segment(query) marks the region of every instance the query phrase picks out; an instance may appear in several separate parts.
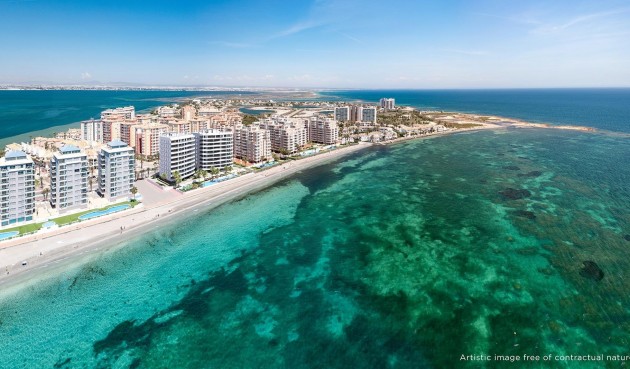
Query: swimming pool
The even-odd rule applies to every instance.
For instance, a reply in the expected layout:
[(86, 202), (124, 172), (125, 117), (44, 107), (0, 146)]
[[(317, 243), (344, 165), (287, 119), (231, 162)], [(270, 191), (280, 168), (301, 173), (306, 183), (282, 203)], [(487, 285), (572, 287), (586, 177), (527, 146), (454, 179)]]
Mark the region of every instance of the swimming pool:
[(12, 232), (8, 232), (0, 233), (0, 241), (3, 240), (8, 239), (17, 235), (21, 232), (17, 231), (10, 231)]
[(130, 208), (131, 206), (127, 204), (123, 205), (119, 205), (103, 210), (91, 212), (83, 215), (79, 216), (79, 220), (85, 220), (110, 214), (120, 211), (125, 210)]

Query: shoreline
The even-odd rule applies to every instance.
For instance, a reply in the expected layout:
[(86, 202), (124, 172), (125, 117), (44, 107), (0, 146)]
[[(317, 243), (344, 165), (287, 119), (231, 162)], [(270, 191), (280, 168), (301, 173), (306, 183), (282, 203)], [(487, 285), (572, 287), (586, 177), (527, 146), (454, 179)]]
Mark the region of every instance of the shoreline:
[(257, 173), (250, 173), (209, 187), (181, 194), (176, 197), (156, 204), (150, 207), (142, 205), (122, 213), (115, 213), (51, 231), (7, 240), (0, 248), (0, 289), (5, 293), (15, 289), (20, 289), (41, 280), (37, 277), (81, 261), (83, 257), (93, 256), (123, 246), (129, 239), (137, 237), (154, 228), (182, 220), (202, 209), (206, 211), (265, 189), (301, 171), (331, 162), (344, 156), (372, 147), (372, 144), (362, 143), (283, 164)]

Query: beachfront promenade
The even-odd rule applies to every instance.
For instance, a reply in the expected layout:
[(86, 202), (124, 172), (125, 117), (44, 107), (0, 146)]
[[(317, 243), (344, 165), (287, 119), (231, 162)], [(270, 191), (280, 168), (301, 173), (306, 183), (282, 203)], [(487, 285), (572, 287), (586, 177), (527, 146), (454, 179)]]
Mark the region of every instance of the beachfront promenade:
[(0, 286), (16, 283), (21, 280), (25, 280), (36, 271), (60, 268), (72, 261), (76, 261), (77, 256), (92, 254), (99, 250), (115, 247), (123, 241), (163, 225), (170, 221), (179, 221), (185, 216), (194, 216), (195, 212), (212, 208), (255, 191), (263, 189), (299, 171), (322, 164), (370, 146), (364, 143), (338, 149), (302, 159), (285, 163), (257, 173), (251, 173), (205, 188), (183, 193), (172, 189), (168, 190), (164, 200), (142, 205), (127, 211), (89, 220), (70, 226), (46, 232), (8, 240), (0, 245)]

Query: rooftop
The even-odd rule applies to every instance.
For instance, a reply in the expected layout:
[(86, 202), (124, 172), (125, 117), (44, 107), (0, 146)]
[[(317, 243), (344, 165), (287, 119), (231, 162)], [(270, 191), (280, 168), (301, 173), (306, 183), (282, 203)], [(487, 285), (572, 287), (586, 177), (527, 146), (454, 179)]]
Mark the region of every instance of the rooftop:
[(80, 149), (76, 146), (72, 145), (65, 145), (58, 149), (61, 154), (69, 154), (76, 153), (80, 153)]
[(26, 153), (22, 152), (24, 151), (15, 150), (11, 150), (13, 151), (9, 151), (5, 154), (5, 158), (8, 160), (26, 159), (27, 157)]

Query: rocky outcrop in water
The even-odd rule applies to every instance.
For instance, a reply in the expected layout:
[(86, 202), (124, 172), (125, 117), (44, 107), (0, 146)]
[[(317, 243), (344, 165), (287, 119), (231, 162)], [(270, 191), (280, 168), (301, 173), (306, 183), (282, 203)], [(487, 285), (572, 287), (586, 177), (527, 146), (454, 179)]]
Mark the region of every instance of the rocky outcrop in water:
[(514, 165), (510, 165), (508, 166), (504, 166), (503, 169), (516, 171), (520, 170), (520, 167)]
[(543, 174), (542, 173), (541, 171), (534, 170), (536, 171), (532, 171), (525, 173), (518, 174), (518, 177), (523, 177), (534, 178), (539, 176)]
[(531, 192), (530, 191), (526, 189), (521, 189), (507, 188), (499, 192), (499, 194), (503, 196), (504, 199), (510, 200), (514, 200), (523, 199), (531, 196)]
[(583, 261), (584, 266), (580, 271), (580, 276), (598, 281), (602, 280), (604, 276), (604, 273), (601, 269), (595, 262), (591, 261)]
[(533, 212), (524, 210), (516, 210), (514, 213), (516, 216), (526, 218), (531, 220), (535, 220), (536, 219), (536, 215)]
[(624, 237), (624, 238), (626, 241), (630, 241), (630, 234), (626, 234)]

